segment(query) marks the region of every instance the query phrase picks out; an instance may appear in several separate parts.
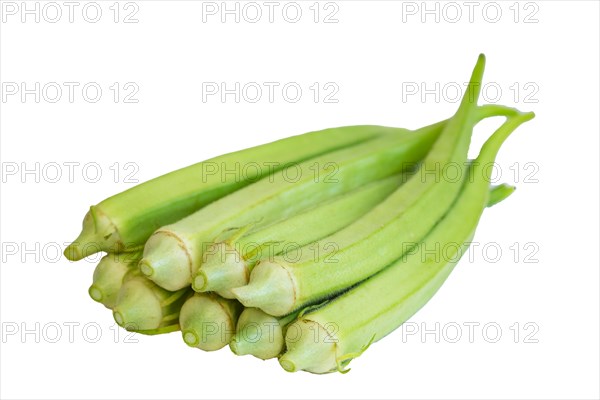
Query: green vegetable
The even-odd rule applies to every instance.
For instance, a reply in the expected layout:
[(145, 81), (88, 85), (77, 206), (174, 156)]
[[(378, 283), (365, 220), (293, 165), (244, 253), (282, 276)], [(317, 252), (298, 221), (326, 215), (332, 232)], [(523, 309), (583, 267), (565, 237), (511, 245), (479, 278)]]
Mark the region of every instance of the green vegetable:
[(279, 356), (283, 351), (285, 347), (285, 331), (288, 325), (297, 318), (298, 313), (293, 313), (283, 317), (274, 317), (257, 308), (245, 308), (241, 314), (237, 323), (236, 333), (229, 345), (231, 350), (237, 355), (245, 355), (250, 354), (258, 358), (265, 360)]
[(229, 344), (235, 333), (235, 327), (239, 316), (243, 308), (240, 303), (235, 300), (224, 299), (217, 295), (212, 293), (196, 293), (186, 301), (181, 309), (179, 320), (180, 325), (184, 342), (190, 346), (194, 347), (207, 351), (212, 351), (217, 350)]
[(246, 285), (250, 271), (258, 260), (271, 257), (288, 249), (294, 249), (334, 233), (358, 218), (384, 199), (407, 179), (407, 175), (402, 174), (375, 182), (341, 195), (282, 221), (244, 235), (244, 228), (229, 231), (228, 237), (211, 245), (204, 254), (204, 259), (196, 276), (192, 282), (194, 290), (199, 292), (210, 291), (218, 291), (223, 297), (232, 298), (229, 289)]
[(397, 128), (380, 128), (382, 132), (390, 132), (390, 134), (347, 149), (338, 150), (296, 165), (294, 179), (290, 179), (288, 174), (277, 173), (206, 206), (195, 213), (173, 224), (161, 228), (148, 239), (140, 265), (141, 271), (156, 283), (168, 290), (178, 290), (191, 284), (192, 275), (198, 270), (204, 251), (222, 231), (233, 226), (242, 226), (253, 224), (264, 226), (298, 213), (336, 195), (397, 173), (421, 160), (437, 137), (444, 123), (439, 123), (414, 131)]
[(135, 253), (109, 254), (102, 258), (94, 271), (93, 278), (93, 282), (88, 291), (91, 298), (111, 309), (116, 305), (118, 293), (122, 285), (124, 276), (132, 269), (136, 268), (141, 256), (141, 252), (133, 252)]
[[(338, 370), (343, 372), (350, 360), (358, 356), (374, 341), (381, 339), (402, 324), (424, 305), (435, 293), (443, 283), (467, 248), (486, 204), (502, 198), (511, 190), (499, 190), (501, 195), (493, 199), (487, 194), (491, 171), (486, 166), (493, 162), (499, 149), (506, 138), (521, 124), (533, 118), (533, 113), (527, 113), (516, 117), (510, 117), (484, 144), (477, 159), (468, 168), (468, 177), (456, 201), (444, 217), (426, 237), (407, 254), (385, 269), (316, 310), (306, 313), (288, 328), (286, 339), (287, 351), (279, 360), (282, 367), (288, 371), (303, 370), (316, 373), (324, 373)], [(444, 252), (434, 256), (421, 250), (435, 248), (440, 245), (444, 246)], [(402, 243), (390, 238), (398, 246)]]
[(123, 283), (118, 295), (117, 301), (113, 311), (114, 318), (118, 325), (128, 330), (148, 334), (156, 334), (170, 332), (179, 330), (178, 318), (181, 307), (184, 301), (189, 297), (191, 290), (186, 288), (176, 292), (170, 292), (160, 287), (144, 277), (138, 270), (134, 269), (128, 272), (123, 279)]
[[(96, 267), (88, 295), (112, 310), (115, 321), (127, 330), (153, 335), (180, 330), (185, 344), (210, 352), (228, 345), (236, 355), (250, 354), (261, 359), (277, 358), (286, 371), (304, 370), (312, 373), (347, 372), (348, 363), (410, 318), (436, 293), (470, 245), (484, 208), (501, 202), (516, 190), (510, 185), (489, 186), (492, 165), (506, 137), (534, 115), (498, 105), (477, 106), (485, 63), (484, 55), (480, 55), (456, 114), (449, 119), (415, 130), (377, 126), (351, 126), (312, 132), (213, 158), (150, 180), (92, 206), (84, 218), (80, 236), (65, 249), (65, 257), (74, 261), (103, 250), (108, 253)], [(485, 142), (476, 160), (467, 159), (473, 129), (483, 118), (505, 116), (507, 120)]]
[(296, 163), (326, 153), (377, 138), (385, 132), (376, 126), (351, 126), (321, 130), (291, 137), (243, 150), (223, 155), (174, 171), (141, 184), (104, 200), (95, 206), (91, 206), (83, 221), (83, 228), (78, 238), (66, 248), (64, 254), (67, 259), (75, 261), (100, 251), (113, 252), (132, 251), (141, 247), (151, 234), (161, 226), (172, 223), (192, 213), (210, 203), (251, 183), (291, 163)]
[[(246, 308), (242, 311), (237, 324), (236, 335), (230, 343), (230, 347), (233, 352), (238, 355), (243, 355), (250, 354), (258, 358), (267, 359), (276, 357), (283, 353), (285, 349), (285, 333), (289, 324), (296, 320), (299, 314), (305, 314), (311, 310), (310, 306), (309, 308), (301, 313), (297, 312), (281, 317), (274, 317), (257, 308)], [(504, 184), (490, 188), (490, 198), (488, 202), (488, 208), (504, 200), (514, 192), (514, 187)]]
[[(338, 293), (376, 273), (403, 254), (404, 249), (395, 243), (420, 241), (445, 213), (460, 191), (467, 161), (467, 153), (474, 124), (477, 120), (476, 105), (478, 99), (485, 62), (484, 56), (480, 55), (472, 75), (466, 92), (456, 113), (448, 122), (416, 173), (403, 185), (369, 212), (345, 228), (332, 235), (321, 240), (317, 246), (319, 258), (303, 251), (299, 260), (292, 263), (281, 256), (257, 264), (251, 273), (249, 284), (232, 290), (235, 295), (245, 307), (256, 307), (274, 316), (285, 315), (308, 304), (313, 304)], [(335, 248), (329, 248), (333, 242)]]

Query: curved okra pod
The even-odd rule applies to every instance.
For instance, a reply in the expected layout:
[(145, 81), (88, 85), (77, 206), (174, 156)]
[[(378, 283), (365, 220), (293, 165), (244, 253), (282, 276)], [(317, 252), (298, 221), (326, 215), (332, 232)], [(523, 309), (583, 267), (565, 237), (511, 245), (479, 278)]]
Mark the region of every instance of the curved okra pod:
[(249, 284), (232, 290), (235, 295), (245, 307), (257, 307), (274, 316), (285, 315), (306, 305), (313, 304), (342, 291), (376, 273), (400, 256), (405, 249), (396, 243), (419, 241), (436, 224), (453, 202), (459, 192), (465, 177), (465, 169), (468, 164), (467, 153), (473, 128), (478, 119), (476, 106), (480, 90), (485, 61), (481, 54), (469, 82), (468, 88), (455, 115), (450, 119), (415, 174), (403, 185), (369, 212), (345, 228), (319, 241), (317, 248), (317, 258), (314, 252), (303, 252), (299, 260), (294, 262), (287, 261), (283, 255), (257, 264), (251, 272)]
[[(371, 343), (384, 337), (402, 324), (423, 306), (438, 290), (466, 250), (473, 236), (484, 207), (513, 192), (500, 187), (494, 200), (489, 193), (490, 170), (486, 166), (493, 162), (499, 149), (506, 138), (521, 124), (533, 118), (533, 113), (527, 113), (509, 118), (484, 144), (477, 159), (468, 167), (468, 177), (456, 201), (443, 218), (422, 241), (412, 248), (410, 252), (397, 260), (385, 269), (319, 308), (304, 315), (288, 328), (288, 333), (295, 332), (293, 339), (289, 334), (286, 338), (287, 351), (279, 360), (282, 367), (291, 372), (302, 370), (315, 373), (324, 373), (338, 371), (344, 372), (348, 363), (363, 352)], [(443, 255), (425, 257), (421, 249), (431, 249), (441, 244), (446, 246)]]

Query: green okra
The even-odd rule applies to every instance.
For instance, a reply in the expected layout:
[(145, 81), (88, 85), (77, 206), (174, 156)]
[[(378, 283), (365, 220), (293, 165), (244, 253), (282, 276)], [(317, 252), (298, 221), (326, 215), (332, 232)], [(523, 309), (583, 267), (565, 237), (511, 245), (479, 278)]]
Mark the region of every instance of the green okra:
[(197, 293), (186, 300), (181, 309), (179, 320), (183, 340), (188, 346), (198, 348), (207, 351), (212, 351), (220, 349), (229, 344), (235, 333), (235, 329), (238, 318), (243, 308), (239, 302), (235, 300), (225, 299), (213, 293)]
[(263, 228), (244, 234), (244, 228), (228, 231), (223, 240), (216, 240), (204, 254), (202, 264), (192, 282), (194, 290), (199, 292), (216, 291), (223, 297), (234, 298), (229, 289), (246, 285), (251, 269), (259, 259), (266, 259), (291, 248), (296, 249), (333, 233), (354, 221), (384, 199), (407, 179), (408, 174), (401, 174), (374, 182), (352, 191), (335, 197), (306, 211)]
[[(100, 251), (115, 252), (131, 251), (141, 248), (151, 234), (160, 227), (174, 222), (194, 212), (210, 203), (293, 163), (298, 163), (313, 157), (380, 137), (385, 131), (376, 126), (349, 126), (311, 132), (223, 155), (177, 170), (143, 183), (106, 199), (96, 205), (92, 206), (84, 218), (82, 230), (78, 238), (65, 249), (64, 254), (67, 259), (75, 261)], [(244, 171), (236, 174), (223, 173), (223, 171)]]
[(141, 257), (141, 252), (135, 252), (131, 253), (109, 254), (104, 256), (96, 267), (93, 274), (93, 281), (88, 291), (91, 298), (96, 301), (111, 309), (116, 305), (118, 294), (123, 282), (123, 279), (128, 272), (136, 268)]
[(118, 325), (128, 330), (148, 334), (154, 334), (165, 333), (179, 330), (179, 314), (183, 303), (193, 292), (188, 288), (173, 292), (167, 291), (146, 278), (136, 268), (129, 271), (123, 279), (123, 283), (119, 291), (116, 303), (113, 309), (113, 316)]
[[(345, 368), (350, 361), (361, 354), (371, 343), (384, 337), (398, 327), (413, 315), (435, 294), (469, 246), (484, 208), (511, 193), (510, 187), (502, 188), (494, 195), (488, 195), (488, 186), (492, 173), (486, 166), (493, 162), (504, 140), (521, 124), (533, 118), (533, 113), (527, 113), (509, 118), (484, 144), (477, 159), (468, 167), (468, 176), (456, 201), (438, 224), (430, 231), (426, 237), (407, 254), (397, 260), (385, 269), (317, 309), (306, 313), (288, 328), (288, 333), (294, 331), (294, 337), (286, 336), (287, 352), (278, 360), (284, 369), (291, 372), (302, 370), (315, 373), (324, 373), (336, 371), (346, 372)], [(445, 246), (444, 253), (436, 256), (426, 255), (418, 250), (435, 248), (440, 244)]]
[(428, 151), (442, 129), (444, 121), (415, 131), (398, 128), (379, 128), (388, 135), (355, 146), (326, 154), (295, 165), (294, 180), (288, 174), (276, 173), (216, 201), (174, 224), (165, 226), (156, 231), (146, 242), (140, 266), (142, 272), (159, 285), (168, 290), (178, 290), (191, 284), (191, 279), (200, 266), (203, 252), (221, 232), (230, 227), (256, 224), (260, 227), (296, 214), (338, 194), (354, 189), (370, 182), (396, 174), (420, 161)]
[[(420, 241), (445, 213), (460, 191), (467, 161), (467, 154), (473, 127), (477, 120), (477, 104), (485, 62), (484, 56), (480, 55), (469, 82), (467, 90), (455, 115), (448, 121), (439, 137), (413, 176), (393, 193), (366, 214), (345, 228), (319, 241), (318, 246), (318, 258), (304, 251), (299, 260), (292, 263), (281, 256), (258, 263), (251, 272), (249, 284), (232, 290), (236, 298), (247, 307), (257, 307), (274, 316), (281, 316), (334, 295), (371, 276), (399, 257), (404, 249), (396, 243)], [(459, 173), (457, 179), (451, 179), (443, 173), (451, 168)], [(332, 249), (330, 243), (336, 244)]]
[(237, 355), (245, 355), (249, 354), (264, 360), (277, 357), (285, 350), (285, 334), (287, 326), (297, 318), (298, 312), (293, 313), (283, 317), (274, 317), (257, 308), (245, 308), (242, 312), (237, 323), (236, 333), (229, 345), (231, 350)]

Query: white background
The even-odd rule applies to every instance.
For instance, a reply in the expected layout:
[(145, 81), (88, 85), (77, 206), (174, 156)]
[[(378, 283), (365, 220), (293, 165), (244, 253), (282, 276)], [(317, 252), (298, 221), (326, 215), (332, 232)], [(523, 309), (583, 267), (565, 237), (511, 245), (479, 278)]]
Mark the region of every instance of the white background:
[[(63, 19), (52, 24), (56, 10), (40, 2), (40, 22), (31, 14), (22, 22), (21, 3), (2, 4), (0, 79), (2, 83), (1, 126), (2, 191), (1, 196), (1, 397), (6, 398), (303, 398), (599, 398), (599, 302), (598, 215), (599, 5), (594, 1), (499, 2), (484, 9), (485, 2), (478, 3), (470, 20), (465, 3), (438, 3), (439, 23), (433, 13), (421, 22), (422, 3), (338, 1), (332, 6), (321, 3), (317, 24), (311, 2), (301, 2), (302, 16), (296, 24), (282, 18), (283, 2), (277, 7), (271, 24), (262, 1), (263, 18), (257, 23), (204, 14), (202, 2), (135, 1), (132, 5), (119, 4), (116, 24), (113, 1), (98, 2), (103, 14), (96, 24), (84, 20), (81, 1), (69, 23), (68, 8), (59, 1)], [(311, 130), (334, 126), (367, 123), (415, 128), (450, 116), (457, 105), (449, 89), (465, 83), (480, 51), (487, 55), (486, 83), (492, 83), (487, 98), (537, 113), (536, 119), (519, 129), (505, 144), (499, 157), (503, 181), (516, 183), (518, 190), (508, 201), (485, 212), (475, 240), (481, 243), (471, 261), (464, 259), (435, 298), (411, 320), (412, 328), (449, 327), (437, 343), (434, 334), (405, 336), (399, 329), (352, 362), (349, 375), (286, 374), (276, 362), (234, 356), (228, 349), (210, 354), (186, 347), (177, 333), (158, 337), (131, 336), (116, 328), (110, 312), (87, 297), (95, 259), (71, 264), (56, 253), (77, 235), (86, 207), (131, 186), (127, 174), (140, 182), (209, 157)], [(203, 82), (258, 82), (297, 83), (304, 91), (298, 103), (287, 101), (277, 89), (272, 104), (266, 94), (256, 103), (211, 95), (203, 102)], [(61, 99), (52, 104), (55, 92), (40, 93), (40, 100), (6, 93), (23, 82), (28, 86), (77, 82), (72, 103), (65, 85)], [(336, 103), (325, 103), (322, 91), (315, 104), (311, 84), (337, 84)], [(95, 104), (82, 97), (81, 88), (92, 81), (104, 90)], [(406, 89), (423, 83), (429, 88), (447, 88), (446, 94), (408, 95)], [(485, 123), (473, 138), (473, 155), (494, 126)], [(124, 97), (137, 84), (136, 103), (126, 103)], [(466, 323), (478, 323), (470, 344)], [(324, 16), (335, 10), (336, 23), (323, 23)], [(463, 334), (456, 344), (446, 340), (454, 338), (457, 323)], [(124, 23), (123, 19), (134, 10), (137, 23)], [(121, 90), (115, 104), (112, 86), (117, 81)], [(77, 163), (71, 180), (65, 163)], [(38, 162), (39, 173), (23, 174), (23, 168), (35, 169)], [(94, 8), (86, 7), (88, 20), (94, 18)], [(500, 327), (502, 335), (494, 344), (495, 328)], [(93, 184), (98, 166), (103, 175)], [(463, 17), (454, 23), (457, 7)], [(63, 176), (56, 180), (57, 163)], [(498, 7), (503, 13), (494, 24)], [(501, 88), (499, 100), (492, 90)], [(502, 249), (500, 258), (491, 250)]]

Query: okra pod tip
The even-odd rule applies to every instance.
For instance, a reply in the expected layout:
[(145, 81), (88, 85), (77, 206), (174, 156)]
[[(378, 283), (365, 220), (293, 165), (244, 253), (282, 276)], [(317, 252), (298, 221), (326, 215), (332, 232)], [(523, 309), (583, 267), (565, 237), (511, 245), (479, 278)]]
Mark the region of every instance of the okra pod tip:
[(117, 252), (122, 250), (122, 245), (118, 231), (112, 221), (96, 207), (92, 206), (83, 219), (82, 230), (78, 237), (64, 250), (64, 256), (71, 261), (77, 261), (101, 251), (110, 251)]

